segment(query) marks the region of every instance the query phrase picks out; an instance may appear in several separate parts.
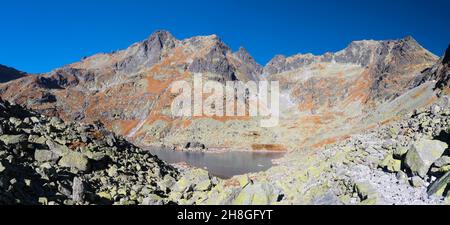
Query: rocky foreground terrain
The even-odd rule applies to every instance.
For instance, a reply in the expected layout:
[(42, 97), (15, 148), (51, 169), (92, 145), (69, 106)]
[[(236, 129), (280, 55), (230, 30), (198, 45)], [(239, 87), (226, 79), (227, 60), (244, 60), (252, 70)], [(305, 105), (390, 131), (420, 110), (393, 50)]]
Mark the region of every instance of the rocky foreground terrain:
[(370, 131), (352, 137), (344, 142), (313, 151), (290, 153), (280, 161), (278, 165), (265, 172), (237, 176), (227, 180), (223, 180), (210, 176), (206, 170), (189, 168), (178, 169), (171, 166), (104, 129), (101, 124), (83, 125), (72, 122), (64, 122), (58, 118), (43, 116), (7, 102), (0, 102), (0, 204), (144, 204), (343, 204), (449, 204), (450, 154), (448, 146), (450, 133), (450, 100), (445, 96), (430, 108), (416, 111), (399, 122), (378, 127)]
[(160, 160), (107, 131), (100, 125), (82, 125), (75, 123), (66, 123), (55, 117), (46, 117), (24, 109), (16, 105), (11, 105), (7, 102), (1, 101), (0, 106), (0, 204), (110, 204), (114, 203), (127, 204), (135, 204), (144, 202), (146, 198), (155, 194), (163, 196), (166, 191), (163, 185), (176, 182), (179, 173), (172, 167), (165, 164)]
[[(340, 143), (305, 153), (294, 152), (289, 154), (281, 160), (279, 165), (263, 173), (235, 177), (236, 190), (243, 187), (245, 191), (237, 191), (237, 202), (247, 204), (370, 204), (449, 204), (448, 186), (449, 182), (449, 151), (448, 147), (450, 130), (449, 123), (450, 108), (447, 97), (440, 105), (436, 105), (428, 109), (420, 110), (405, 117), (399, 122), (389, 125), (384, 125), (362, 134), (354, 135), (349, 139)], [(220, 196), (220, 187), (216, 193)], [(221, 195), (226, 199), (228, 195)]]

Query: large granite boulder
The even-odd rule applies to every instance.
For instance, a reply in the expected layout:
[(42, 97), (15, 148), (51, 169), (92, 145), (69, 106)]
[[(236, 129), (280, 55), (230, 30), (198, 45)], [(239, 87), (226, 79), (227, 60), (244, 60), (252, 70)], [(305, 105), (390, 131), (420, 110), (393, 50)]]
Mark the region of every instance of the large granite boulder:
[(448, 146), (446, 143), (436, 140), (431, 140), (421, 139), (412, 144), (410, 149), (407, 154), (405, 159), (405, 163), (406, 167), (410, 170), (413, 175), (417, 175), (423, 178), (425, 177), (433, 163), (442, 156), (444, 152)]

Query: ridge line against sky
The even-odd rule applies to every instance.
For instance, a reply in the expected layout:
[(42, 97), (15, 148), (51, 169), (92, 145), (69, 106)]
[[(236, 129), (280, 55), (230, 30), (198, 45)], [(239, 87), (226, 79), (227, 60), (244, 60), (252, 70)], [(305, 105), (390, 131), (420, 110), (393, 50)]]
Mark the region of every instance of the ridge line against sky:
[(193, 0), (189, 1), (175, 0), (168, 2), (144, 0), (67, 0), (63, 1), (53, 0), (15, 0), (1, 3), (3, 10), (0, 16), (0, 64), (11, 66), (24, 71), (34, 73), (47, 72), (51, 70), (80, 60), (86, 56), (123, 49), (136, 42), (143, 40), (156, 30), (168, 30), (179, 40), (195, 36), (215, 34), (235, 51), (242, 46), (253, 56), (258, 63), (264, 65), (277, 54), (289, 56), (301, 53), (310, 53), (320, 56), (326, 52), (334, 52), (344, 49), (351, 41), (368, 39), (381, 40), (399, 39), (411, 35), (423, 46), (438, 56), (443, 54), (450, 41), (450, 29), (447, 28), (450, 21), (450, 15), (447, 11), (450, 7), (450, 0), (398, 0), (394, 1), (382, 0), (257, 0)]

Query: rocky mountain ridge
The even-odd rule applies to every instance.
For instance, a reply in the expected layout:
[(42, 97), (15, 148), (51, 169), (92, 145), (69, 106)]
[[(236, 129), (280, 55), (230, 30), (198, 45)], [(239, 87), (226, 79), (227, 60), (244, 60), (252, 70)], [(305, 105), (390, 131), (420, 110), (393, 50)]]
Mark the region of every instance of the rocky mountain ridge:
[[(404, 64), (413, 63), (419, 63), (427, 61), (435, 61), (439, 58), (421, 46), (415, 39), (409, 36), (402, 39), (396, 40), (379, 41), (371, 40), (354, 41), (351, 43), (344, 49), (335, 53), (329, 52), (318, 56), (311, 54), (300, 54), (288, 57), (281, 55), (275, 56), (264, 68), (264, 73), (268, 75), (276, 74), (300, 68), (314, 63), (327, 62), (350, 64), (356, 64), (365, 67), (375, 63), (380, 69), (384, 66), (381, 64), (391, 61), (397, 61)], [(416, 52), (422, 52), (425, 53), (418, 58), (413, 58), (412, 55)]]
[[(421, 72), (435, 65), (438, 58), (423, 48), (411, 37), (389, 41), (355, 41), (344, 50), (322, 56), (300, 55), (286, 58), (279, 55), (265, 67), (260, 66), (243, 47), (235, 53), (215, 35), (196, 37), (179, 40), (166, 31), (158, 31), (145, 40), (134, 44), (127, 49), (107, 54), (98, 54), (42, 75), (22, 78), (0, 86), (0, 94), (3, 98), (50, 116), (57, 116), (68, 121), (79, 121), (89, 123), (100, 121), (111, 131), (129, 138), (134, 143), (141, 145), (161, 145), (178, 148), (192, 142), (198, 142), (210, 148), (223, 148), (257, 150), (291, 150), (316, 145), (338, 139), (382, 121), (391, 119), (393, 113), (379, 117), (377, 121), (358, 127), (361, 119), (366, 117), (380, 105), (392, 101), (416, 87), (432, 80), (426, 79), (420, 83), (421, 77), (430, 77)], [(171, 103), (174, 96), (170, 92), (171, 83), (178, 80), (192, 81), (194, 73), (203, 73), (205, 80), (228, 81), (275, 80), (280, 82), (282, 95), (281, 103), (282, 115), (280, 126), (273, 129), (259, 128), (257, 119), (248, 117), (227, 117), (223, 118), (201, 117), (189, 119), (175, 118), (170, 114)], [(420, 96), (411, 108), (427, 105), (434, 101), (432, 92), (416, 92)], [(348, 125), (347, 131), (336, 132), (344, 124)], [(251, 137), (241, 139), (235, 137)], [(23, 91), (17, 92), (17, 87)]]

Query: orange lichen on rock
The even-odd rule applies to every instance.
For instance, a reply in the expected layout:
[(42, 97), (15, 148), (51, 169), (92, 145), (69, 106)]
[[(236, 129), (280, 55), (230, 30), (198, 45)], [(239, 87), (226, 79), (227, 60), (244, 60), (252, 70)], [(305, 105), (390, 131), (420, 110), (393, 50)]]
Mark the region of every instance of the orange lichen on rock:
[(153, 77), (149, 76), (148, 75), (146, 79), (147, 81), (147, 90), (149, 93), (158, 94), (159, 94), (165, 90), (172, 82), (173, 81), (169, 79), (164, 81), (159, 80), (155, 80)]
[(344, 136), (331, 137), (316, 143), (310, 146), (314, 149), (324, 147), (324, 146), (336, 143), (339, 141), (345, 140), (351, 137), (348, 135), (342, 135)]
[(427, 87), (422, 87), (411, 96), (414, 98), (418, 98), (424, 95), (424, 94), (427, 90)]
[(254, 144), (250, 147), (252, 147), (252, 150), (257, 151), (266, 151), (281, 152), (285, 152), (287, 151), (286, 147), (280, 144)]
[(115, 124), (119, 127), (120, 131), (120, 132), (122, 135), (126, 135), (130, 133), (132, 129), (138, 125), (139, 121), (137, 120), (119, 120), (112, 122)]
[(235, 178), (230, 178), (232, 179), (225, 180), (224, 183), (224, 187), (238, 187), (240, 186), (240, 182)]
[(369, 95), (370, 85), (370, 76), (368, 71), (366, 70), (359, 79), (356, 80), (349, 90), (349, 92), (348, 96), (344, 102), (343, 103), (344, 106), (347, 106), (352, 103), (356, 101), (365, 102), (367, 101)]
[(235, 120), (244, 121), (248, 121), (252, 118), (249, 116), (194, 116), (193, 119), (212, 119), (221, 122), (225, 122)]
[(68, 147), (72, 150), (76, 150), (78, 148), (82, 148), (87, 146), (87, 144), (83, 142), (77, 141), (78, 142), (73, 142), (68, 145)]

